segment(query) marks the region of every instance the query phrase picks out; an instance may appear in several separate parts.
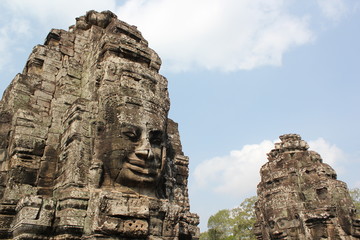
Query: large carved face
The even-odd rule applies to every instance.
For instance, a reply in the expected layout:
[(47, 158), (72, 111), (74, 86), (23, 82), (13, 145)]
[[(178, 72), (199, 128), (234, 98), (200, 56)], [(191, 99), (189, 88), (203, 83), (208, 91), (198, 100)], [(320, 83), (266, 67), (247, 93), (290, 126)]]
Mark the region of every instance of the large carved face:
[(299, 230), (300, 225), (299, 216), (294, 212), (292, 212), (293, 208), (288, 209), (284, 208), (275, 209), (271, 208), (267, 208), (268, 213), (269, 215), (266, 221), (268, 224), (268, 228), (271, 239), (299, 239), (298, 237), (300, 233), (300, 228)]
[(103, 160), (106, 173), (110, 180), (114, 184), (120, 184), (124, 186), (142, 188), (150, 188), (155, 187), (157, 182), (161, 176), (164, 165), (165, 153), (165, 142), (166, 137), (165, 120), (163, 117), (145, 110), (138, 106), (127, 104), (128, 105), (118, 107), (115, 109), (111, 109), (113, 118), (108, 121), (99, 139), (100, 143), (98, 146), (99, 150), (99, 157)]

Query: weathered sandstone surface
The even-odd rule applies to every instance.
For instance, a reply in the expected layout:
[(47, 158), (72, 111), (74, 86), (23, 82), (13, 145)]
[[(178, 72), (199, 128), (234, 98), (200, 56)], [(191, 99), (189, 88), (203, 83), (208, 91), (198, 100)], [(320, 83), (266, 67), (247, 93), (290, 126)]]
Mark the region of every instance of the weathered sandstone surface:
[(258, 201), (255, 208), (257, 221), (255, 228), (255, 233), (258, 239), (268, 240), (273, 239), (312, 240), (328, 239), (335, 240), (351, 240), (360, 238), (360, 221), (355, 218), (355, 208), (349, 194), (346, 184), (338, 180), (335, 172), (329, 165), (322, 162), (322, 159), (318, 153), (308, 150), (309, 146), (298, 134), (288, 134), (280, 136), (281, 142), (275, 144), (275, 148), (268, 153), (268, 162), (261, 169), (261, 181), (258, 185)]
[(47, 36), (44, 45), (35, 46), (22, 73), (17, 75), (5, 92), (0, 105), (0, 239), (155, 239), (197, 239), (199, 235), (198, 216), (190, 212), (187, 183), (189, 159), (182, 152), (177, 124), (168, 118), (169, 102), (166, 78), (158, 73), (161, 63), (159, 56), (150, 47), (137, 28), (120, 21), (113, 13), (89, 11), (86, 15), (76, 19), (76, 24), (70, 27), (69, 31), (54, 29)]

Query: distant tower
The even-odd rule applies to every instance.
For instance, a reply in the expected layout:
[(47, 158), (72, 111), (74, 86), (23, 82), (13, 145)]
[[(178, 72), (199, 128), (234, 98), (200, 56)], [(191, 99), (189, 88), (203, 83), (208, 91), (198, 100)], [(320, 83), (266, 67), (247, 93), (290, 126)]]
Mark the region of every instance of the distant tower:
[(44, 44), (35, 47), (28, 60), (22, 74), (17, 75), (5, 92), (0, 104), (0, 239), (49, 239), (53, 240), (72, 239), (139, 239), (158, 240), (163, 239), (190, 240), (199, 238), (198, 216), (190, 212), (187, 183), (188, 173), (188, 158), (183, 154), (176, 123), (167, 117), (170, 105), (166, 78), (158, 73), (161, 63), (159, 56), (150, 47), (137, 28), (117, 19), (116, 15), (109, 11), (101, 12), (90, 11), (76, 19), (76, 24), (70, 27), (69, 31), (54, 29), (49, 33)]
[(355, 209), (347, 188), (346, 184), (336, 179), (336, 172), (327, 164), (323, 163), (319, 154), (313, 151), (308, 151), (309, 145), (296, 134), (287, 134), (280, 136), (281, 142), (275, 144), (275, 148), (268, 153), (268, 162), (260, 168), (261, 180), (257, 187), (258, 199), (255, 209), (257, 221), (255, 225), (255, 233), (258, 239), (266, 240), (275, 239), (308, 240), (318, 240), (322, 239), (343, 240), (360, 239), (360, 234), (359, 221), (354, 219), (355, 215)]

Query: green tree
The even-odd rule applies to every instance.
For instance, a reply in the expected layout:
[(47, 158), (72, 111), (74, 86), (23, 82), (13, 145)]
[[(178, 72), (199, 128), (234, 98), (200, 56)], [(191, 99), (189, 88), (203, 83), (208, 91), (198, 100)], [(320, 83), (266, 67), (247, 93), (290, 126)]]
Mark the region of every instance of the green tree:
[(255, 218), (254, 205), (256, 201), (256, 197), (251, 197), (246, 199), (237, 207), (231, 210), (225, 209), (219, 211), (215, 214), (210, 217), (208, 221), (208, 231), (201, 234), (200, 239), (203, 240), (230, 240), (241, 239), (252, 240), (256, 239), (253, 233), (252, 234), (253, 225), (255, 222)]
[(350, 195), (354, 203), (357, 213), (357, 217), (360, 217), (360, 189), (358, 188), (353, 188), (355, 189), (350, 189)]
[(255, 235), (253, 233), (253, 226), (256, 220), (255, 217), (255, 211), (254, 206), (257, 199), (257, 197), (256, 196), (245, 199), (242, 203), (241, 203), (239, 207), (232, 209), (233, 223), (234, 221), (233, 231), (233, 235), (234, 235), (236, 239), (247, 239), (251, 240), (256, 239)]
[(208, 226), (208, 239), (210, 240), (214, 240), (227, 239), (232, 236), (233, 219), (231, 218), (231, 214), (230, 210), (226, 209), (224, 209), (219, 211), (215, 214), (210, 217), (208, 221), (207, 228)]
[(209, 240), (209, 236), (208, 231), (204, 231), (206, 232), (202, 232), (200, 235), (200, 240)]

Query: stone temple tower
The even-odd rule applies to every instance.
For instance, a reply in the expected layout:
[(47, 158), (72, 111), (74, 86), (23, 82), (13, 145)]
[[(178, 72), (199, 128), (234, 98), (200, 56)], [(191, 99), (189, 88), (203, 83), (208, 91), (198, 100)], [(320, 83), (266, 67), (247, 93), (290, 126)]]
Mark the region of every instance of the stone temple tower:
[(17, 75), (5, 92), (0, 104), (0, 239), (147, 239), (151, 240), (164, 239), (190, 240), (199, 238), (198, 216), (190, 212), (187, 184), (189, 159), (183, 154), (176, 123), (168, 118), (169, 102), (166, 78), (158, 73), (161, 63), (159, 56), (149, 47), (147, 42), (136, 28), (117, 19), (116, 15), (108, 11), (102, 12), (89, 11), (86, 15), (76, 19), (76, 24), (70, 27), (69, 31), (54, 29), (47, 36), (44, 45), (35, 46), (22, 73)]
[(257, 221), (255, 225), (255, 233), (258, 239), (266, 240), (275, 239), (304, 240), (320, 240), (324, 239), (335, 240), (347, 240), (360, 239), (360, 221), (355, 218), (356, 212), (345, 183), (338, 180), (335, 171), (328, 165), (322, 162), (320, 155), (313, 151), (308, 151), (309, 145), (296, 134), (288, 134), (280, 136), (281, 142), (275, 144), (275, 148), (268, 153), (268, 161), (261, 169), (261, 181), (258, 185), (258, 200), (255, 208)]

